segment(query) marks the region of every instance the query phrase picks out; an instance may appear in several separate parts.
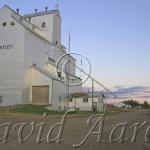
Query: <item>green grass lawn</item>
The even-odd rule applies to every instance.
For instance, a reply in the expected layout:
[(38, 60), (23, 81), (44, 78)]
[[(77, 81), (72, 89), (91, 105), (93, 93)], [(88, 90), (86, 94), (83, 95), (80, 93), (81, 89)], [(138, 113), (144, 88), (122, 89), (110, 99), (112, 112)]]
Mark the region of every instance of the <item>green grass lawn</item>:
[(49, 115), (58, 115), (63, 114), (63, 112), (57, 111), (53, 111), (47, 110), (45, 107), (47, 106), (33, 105), (17, 105), (19, 106), (4, 107), (0, 107), (0, 113), (17, 113), (32, 114), (38, 114), (43, 115), (41, 114), (47, 113)]
[[(4, 107), (0, 107), (0, 112), (1, 114), (5, 113), (3, 114), (10, 113), (25, 114), (32, 114), (43, 115), (45, 113), (49, 115), (62, 115), (65, 113), (62, 111), (55, 111), (47, 110), (45, 107), (47, 106), (31, 105), (20, 105), (18, 106)], [(90, 116), (94, 114), (98, 114), (97, 113), (89, 112), (80, 112), (78, 111), (74, 113), (70, 113), (70, 115), (79, 116)], [(112, 108), (110, 109), (111, 108), (107, 109), (106, 113), (108, 114), (112, 114), (121, 112), (125, 112), (127, 110), (119, 109)]]

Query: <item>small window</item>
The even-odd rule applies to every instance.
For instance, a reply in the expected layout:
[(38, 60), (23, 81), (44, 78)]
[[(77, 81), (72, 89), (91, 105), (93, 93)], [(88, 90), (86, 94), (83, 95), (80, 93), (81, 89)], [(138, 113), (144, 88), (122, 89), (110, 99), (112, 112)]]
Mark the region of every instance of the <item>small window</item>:
[(73, 102), (73, 99), (69, 99), (69, 102)]
[(16, 24), (13, 22), (9, 23), (13, 26)]
[(83, 103), (88, 103), (88, 98), (83, 98)]
[(3, 99), (2, 95), (1, 97), (0, 95), (0, 103), (2, 103)]
[(58, 77), (61, 78), (61, 72), (58, 72)]
[(8, 24), (5, 22), (4, 21), (3, 26), (6, 26)]
[(42, 27), (45, 28), (46, 27), (46, 23), (44, 22), (42, 22)]
[(38, 66), (34, 63), (31, 65), (36, 66)]
[(49, 57), (48, 56), (48, 60), (54, 63), (57, 62), (55, 60)]

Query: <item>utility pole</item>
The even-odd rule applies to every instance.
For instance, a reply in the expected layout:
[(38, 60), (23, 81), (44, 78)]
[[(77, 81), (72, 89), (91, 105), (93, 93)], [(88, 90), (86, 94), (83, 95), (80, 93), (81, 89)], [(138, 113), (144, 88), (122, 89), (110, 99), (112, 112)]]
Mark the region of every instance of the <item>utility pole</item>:
[(93, 105), (94, 101), (94, 92), (93, 94), (94, 88), (94, 80), (92, 78), (92, 112), (94, 112), (94, 103)]
[[(70, 89), (68, 88), (70, 88), (69, 84), (70, 84), (69, 80), (70, 70), (70, 60), (68, 63), (68, 72), (66, 69), (66, 77), (68, 81), (67, 80), (66, 88), (67, 92), (66, 90), (67, 94), (67, 98), (68, 96), (67, 101), (67, 111), (68, 109), (69, 105), (68, 107), (69, 99), (70, 94), (68, 93), (70, 93)], [(69, 31), (69, 35), (68, 48), (68, 54), (69, 58), (67, 59), (70, 59), (70, 44), (71, 40), (70, 33)]]

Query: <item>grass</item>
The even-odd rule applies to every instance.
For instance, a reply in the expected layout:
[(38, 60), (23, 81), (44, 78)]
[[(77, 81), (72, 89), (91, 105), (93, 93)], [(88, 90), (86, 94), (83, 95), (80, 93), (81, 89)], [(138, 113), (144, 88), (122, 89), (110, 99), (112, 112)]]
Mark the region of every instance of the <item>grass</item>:
[(31, 105), (18, 105), (18, 106), (2, 107), (0, 109), (0, 113), (16, 113), (31, 114), (37, 114), (41, 115), (45, 113), (47, 113), (49, 115), (58, 115), (63, 114), (63, 112), (57, 111), (51, 111), (46, 109), (45, 106)]
[[(25, 114), (32, 114), (43, 115), (45, 113), (49, 115), (62, 115), (65, 113), (62, 111), (54, 111), (48, 110), (44, 107), (46, 106), (30, 105), (20, 105), (18, 106), (2, 107), (0, 107), (0, 113), (3, 114), (10, 113)], [(113, 108), (109, 108), (108, 110), (107, 108), (106, 114), (110, 115), (111, 114), (123, 112), (129, 111), (130, 110), (119, 109)], [(69, 115), (78, 116), (90, 116), (98, 113), (88, 112), (83, 112), (85, 111), (81, 112), (78, 111), (74, 113), (70, 113)]]

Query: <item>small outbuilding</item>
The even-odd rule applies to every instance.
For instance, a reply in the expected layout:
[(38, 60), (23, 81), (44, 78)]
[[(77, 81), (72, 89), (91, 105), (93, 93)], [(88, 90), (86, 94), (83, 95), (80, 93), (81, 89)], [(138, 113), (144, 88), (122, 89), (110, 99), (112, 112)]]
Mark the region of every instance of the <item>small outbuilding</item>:
[(101, 93), (98, 95), (92, 95), (92, 93), (73, 93), (73, 95), (72, 93), (68, 99), (67, 97), (68, 101), (68, 108), (70, 109), (74, 109), (78, 111), (90, 111), (99, 112), (103, 112), (104, 108), (104, 97), (103, 93)]

